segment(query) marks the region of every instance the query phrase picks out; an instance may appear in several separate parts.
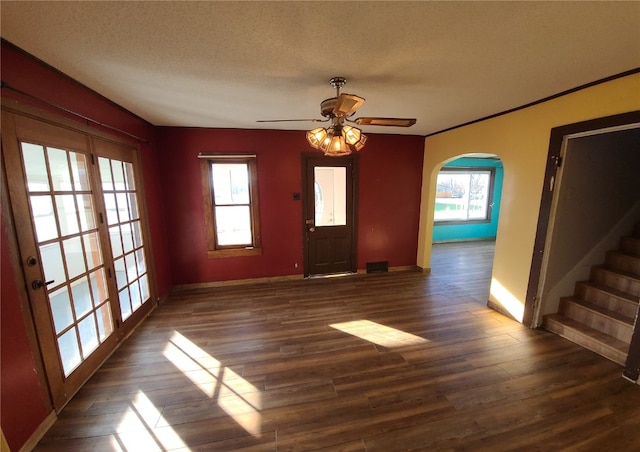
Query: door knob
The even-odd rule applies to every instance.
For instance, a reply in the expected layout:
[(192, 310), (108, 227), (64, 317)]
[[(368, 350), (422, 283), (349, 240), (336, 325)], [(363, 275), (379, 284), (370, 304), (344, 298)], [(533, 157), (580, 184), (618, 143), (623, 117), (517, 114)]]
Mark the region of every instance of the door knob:
[(31, 285), (34, 290), (37, 290), (50, 284), (54, 282), (54, 280), (47, 281), (43, 282), (42, 280), (34, 280)]

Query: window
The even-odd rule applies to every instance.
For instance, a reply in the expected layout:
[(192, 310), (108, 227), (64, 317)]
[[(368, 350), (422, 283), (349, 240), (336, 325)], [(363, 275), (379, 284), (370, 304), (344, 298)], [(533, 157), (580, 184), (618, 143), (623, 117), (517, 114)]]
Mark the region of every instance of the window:
[(493, 184), (494, 172), (493, 168), (445, 168), (440, 171), (437, 178), (436, 197), (434, 217), (435, 222), (485, 222), (491, 220), (491, 188)]
[(208, 253), (210, 257), (219, 257), (253, 255), (261, 253), (258, 217), (257, 176), (256, 165), (256, 159), (254, 155), (210, 155), (202, 157), (201, 166), (205, 219), (207, 234)]

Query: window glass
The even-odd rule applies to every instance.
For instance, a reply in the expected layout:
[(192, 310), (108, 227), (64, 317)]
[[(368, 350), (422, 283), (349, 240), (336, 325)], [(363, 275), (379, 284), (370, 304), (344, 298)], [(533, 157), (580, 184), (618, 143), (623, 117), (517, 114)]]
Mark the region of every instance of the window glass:
[(258, 215), (256, 169), (256, 160), (254, 156), (243, 156), (221, 155), (208, 157), (203, 160), (202, 168), (203, 174), (203, 194), (205, 205), (208, 250), (210, 257), (221, 257), (234, 255), (255, 254), (260, 247), (260, 241), (258, 221)]
[(460, 222), (471, 221), (483, 221), (490, 220), (490, 190), (493, 180), (493, 172), (489, 170), (476, 170), (444, 169), (439, 172), (437, 179), (434, 221)]

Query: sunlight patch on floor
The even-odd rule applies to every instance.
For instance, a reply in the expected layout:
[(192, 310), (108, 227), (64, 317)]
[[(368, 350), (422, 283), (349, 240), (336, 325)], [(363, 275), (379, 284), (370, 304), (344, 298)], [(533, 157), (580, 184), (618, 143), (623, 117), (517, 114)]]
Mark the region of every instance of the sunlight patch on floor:
[(138, 391), (123, 416), (116, 429), (116, 435), (113, 439), (114, 450), (165, 450), (174, 449), (189, 450), (178, 434), (170, 426), (156, 428), (157, 423), (165, 423), (159, 411), (143, 391)]
[(174, 332), (171, 338), (164, 348), (163, 354), (171, 362), (205, 394), (216, 401), (221, 408), (249, 433), (257, 437), (261, 436), (261, 417), (262, 399), (260, 390), (229, 368), (224, 366), (216, 359), (178, 332)]
[(500, 305), (504, 307), (517, 321), (522, 322), (524, 311), (524, 304), (507, 289), (496, 279), (492, 277), (490, 293)]
[(348, 322), (332, 324), (329, 326), (346, 333), (353, 335), (372, 343), (389, 348), (393, 348), (410, 346), (428, 343), (427, 339), (387, 326), (367, 320), (357, 320)]

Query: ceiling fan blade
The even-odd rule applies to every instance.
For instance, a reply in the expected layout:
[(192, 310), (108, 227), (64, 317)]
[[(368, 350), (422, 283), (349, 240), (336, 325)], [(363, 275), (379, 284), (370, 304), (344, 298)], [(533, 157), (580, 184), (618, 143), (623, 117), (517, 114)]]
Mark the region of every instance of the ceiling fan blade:
[(333, 109), (333, 115), (340, 117), (344, 117), (352, 115), (365, 101), (365, 99), (355, 95), (351, 94), (346, 94), (342, 93), (337, 97), (335, 105)]
[(388, 126), (401, 127), (409, 127), (415, 124), (417, 120), (414, 118), (392, 118), (370, 117), (360, 117), (352, 121), (360, 125)]
[(285, 119), (263, 120), (258, 120), (255, 122), (265, 123), (286, 122), (326, 122), (329, 120), (327, 119), (319, 119), (313, 118), (315, 119)]

